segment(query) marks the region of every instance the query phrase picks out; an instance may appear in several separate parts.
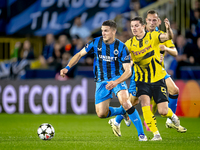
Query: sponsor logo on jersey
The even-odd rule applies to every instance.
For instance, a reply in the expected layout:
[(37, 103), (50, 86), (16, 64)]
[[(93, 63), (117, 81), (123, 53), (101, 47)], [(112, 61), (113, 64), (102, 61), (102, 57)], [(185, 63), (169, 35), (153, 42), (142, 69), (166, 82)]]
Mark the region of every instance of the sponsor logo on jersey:
[(113, 57), (101, 55), (98, 55), (100, 56), (98, 57), (104, 61), (110, 62), (118, 60), (117, 59), (117, 57)]
[(144, 53), (150, 49), (151, 48), (153, 47), (151, 45), (139, 51), (132, 51), (134, 55), (139, 55)]

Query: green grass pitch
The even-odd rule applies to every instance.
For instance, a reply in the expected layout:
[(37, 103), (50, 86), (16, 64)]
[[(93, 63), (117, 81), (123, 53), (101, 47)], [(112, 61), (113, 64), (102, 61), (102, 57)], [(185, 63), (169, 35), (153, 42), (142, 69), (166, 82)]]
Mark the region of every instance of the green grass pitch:
[[(163, 139), (162, 141), (154, 141), (140, 142), (138, 141), (137, 132), (133, 124), (127, 128), (123, 120), (121, 127), (122, 137), (115, 137), (108, 122), (109, 119), (100, 119), (95, 115), (49, 115), (43, 114), (39, 115), (27, 114), (0, 114), (0, 149), (3, 150), (15, 149), (22, 150), (50, 150), (48, 149), (57, 150), (65, 149), (68, 150), (113, 150), (129, 150), (127, 149), (136, 150), (142, 149), (149, 150), (157, 150), (155, 149), (164, 150), (168, 149), (179, 150), (189, 150), (193, 149), (196, 150), (200, 149), (200, 118), (180, 118), (181, 124), (189, 130), (185, 133), (179, 133), (173, 129), (169, 129), (165, 128), (165, 124), (166, 118), (164, 118), (157, 116), (157, 125)], [(52, 140), (46, 141), (40, 140), (37, 134), (37, 128), (43, 123), (48, 123), (52, 124), (55, 129), (55, 136)], [(145, 133), (149, 139), (153, 137), (153, 133), (145, 131)]]

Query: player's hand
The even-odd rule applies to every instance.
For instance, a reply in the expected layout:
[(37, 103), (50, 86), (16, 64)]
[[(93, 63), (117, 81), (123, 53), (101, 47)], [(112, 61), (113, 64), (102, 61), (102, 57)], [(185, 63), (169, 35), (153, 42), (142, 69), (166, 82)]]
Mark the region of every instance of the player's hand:
[(165, 20), (164, 19), (166, 29), (169, 29), (170, 27), (170, 23), (168, 19), (166, 17)]
[(166, 46), (164, 45), (159, 45), (160, 49), (160, 51), (165, 51), (166, 50)]
[(116, 87), (118, 83), (115, 81), (110, 81), (108, 82), (107, 83), (106, 88), (107, 90), (111, 90), (115, 87)]
[(65, 75), (68, 71), (69, 70), (65, 68), (61, 70), (60, 71), (60, 76), (65, 77)]

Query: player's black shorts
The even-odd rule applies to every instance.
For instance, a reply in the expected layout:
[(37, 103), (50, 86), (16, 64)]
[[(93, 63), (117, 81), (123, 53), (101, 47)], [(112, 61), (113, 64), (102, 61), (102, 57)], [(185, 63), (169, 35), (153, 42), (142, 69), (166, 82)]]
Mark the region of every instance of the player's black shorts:
[(151, 98), (153, 95), (153, 98), (157, 105), (159, 103), (168, 101), (167, 88), (166, 84), (164, 79), (162, 79), (154, 83), (146, 83), (138, 81), (136, 82), (137, 92), (136, 96), (138, 97), (142, 95), (147, 95)]

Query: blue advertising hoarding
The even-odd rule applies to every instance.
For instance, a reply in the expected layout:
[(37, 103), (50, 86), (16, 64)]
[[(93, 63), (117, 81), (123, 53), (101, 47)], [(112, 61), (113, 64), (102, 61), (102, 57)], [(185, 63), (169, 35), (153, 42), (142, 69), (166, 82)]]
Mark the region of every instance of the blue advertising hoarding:
[(7, 10), (8, 21), (7, 22), (5, 32), (8, 35), (18, 34), (23, 35), (27, 35), (43, 36), (48, 33), (52, 33), (55, 35), (62, 33), (68, 33), (70, 28), (72, 27), (73, 23), (75, 17), (80, 16), (84, 26), (85, 26), (91, 31), (93, 31), (101, 26), (102, 22), (109, 19), (113, 19), (119, 14), (129, 11), (130, 0), (36, 0), (38, 1), (32, 0), (25, 1), (23, 0), (9, 0), (7, 4), (8, 5)]

